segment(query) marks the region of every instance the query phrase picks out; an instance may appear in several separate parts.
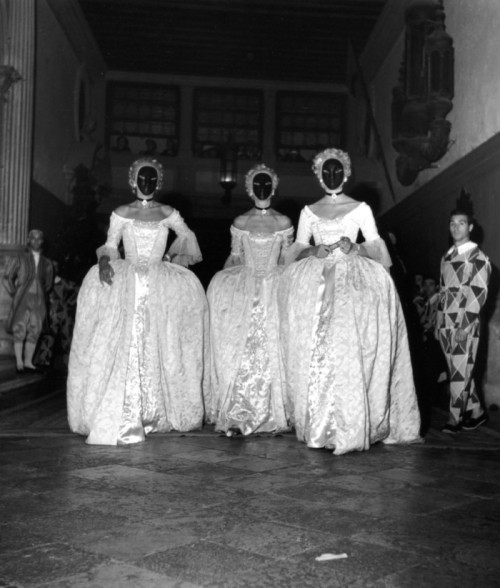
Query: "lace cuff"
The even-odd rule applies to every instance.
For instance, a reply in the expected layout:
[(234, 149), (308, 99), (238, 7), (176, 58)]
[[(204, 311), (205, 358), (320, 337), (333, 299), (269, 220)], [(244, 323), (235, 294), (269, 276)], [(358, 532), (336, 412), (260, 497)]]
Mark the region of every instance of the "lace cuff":
[(168, 251), (168, 255), (171, 257), (172, 262), (186, 267), (202, 261), (203, 258), (195, 235), (191, 231), (191, 235), (184, 235), (175, 239)]
[(232, 224), (230, 229), (231, 241), (231, 252), (224, 265), (224, 269), (244, 264), (244, 256), (242, 244), (242, 231), (233, 225)]
[(121, 258), (117, 248), (111, 246), (106, 243), (98, 248), (96, 251), (97, 258), (99, 259), (104, 256), (108, 256), (111, 260), (115, 260)]
[(176, 232), (177, 236), (167, 252), (173, 263), (186, 267), (202, 261), (203, 258), (194, 232), (189, 229), (180, 215), (178, 211), (174, 210), (169, 218), (169, 226)]
[(380, 238), (370, 241), (366, 241), (360, 245), (360, 253), (364, 254), (367, 257), (376, 261), (388, 269), (392, 264), (391, 259), (385, 243), (382, 238)]

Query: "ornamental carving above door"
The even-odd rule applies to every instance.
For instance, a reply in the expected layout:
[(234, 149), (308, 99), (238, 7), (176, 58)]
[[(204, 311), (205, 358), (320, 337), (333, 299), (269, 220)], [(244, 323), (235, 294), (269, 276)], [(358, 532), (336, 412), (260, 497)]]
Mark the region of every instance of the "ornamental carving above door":
[(398, 85), (393, 89), (392, 112), (392, 145), (399, 154), (396, 160), (396, 174), (400, 183), (405, 186), (413, 183), (421, 171), (432, 167), (435, 162), (442, 158), (449, 148), (451, 123), (445, 118), (452, 108), (452, 101), (454, 94), (454, 58), (453, 39), (445, 30), (445, 16), (442, 0), (417, 0), (409, 5), (405, 13), (406, 28), (404, 58), (401, 65)]

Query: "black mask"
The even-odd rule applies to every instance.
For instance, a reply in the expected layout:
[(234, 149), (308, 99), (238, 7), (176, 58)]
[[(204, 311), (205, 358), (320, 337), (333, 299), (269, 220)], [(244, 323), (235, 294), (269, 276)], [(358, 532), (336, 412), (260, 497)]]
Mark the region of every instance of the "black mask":
[(342, 184), (344, 180), (344, 170), (342, 164), (338, 160), (334, 159), (329, 159), (324, 162), (321, 170), (321, 174), (323, 182), (327, 188), (331, 190), (335, 190), (339, 188)]
[(252, 181), (252, 187), (253, 193), (257, 199), (262, 200), (266, 200), (271, 196), (273, 188), (273, 184), (272, 179), (270, 175), (266, 173), (257, 173), (254, 177)]
[(154, 193), (157, 187), (158, 183), (158, 174), (157, 170), (153, 167), (149, 166), (145, 166), (140, 168), (137, 175), (137, 185), (141, 193), (146, 196), (150, 195)]

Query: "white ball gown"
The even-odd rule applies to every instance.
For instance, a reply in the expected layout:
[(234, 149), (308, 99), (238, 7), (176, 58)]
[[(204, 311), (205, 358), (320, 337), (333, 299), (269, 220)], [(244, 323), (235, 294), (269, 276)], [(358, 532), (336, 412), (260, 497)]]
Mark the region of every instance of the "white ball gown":
[[(163, 260), (169, 231), (173, 229), (177, 236), (168, 253), (185, 266), (202, 260), (195, 234), (188, 229), (178, 212), (174, 210), (170, 216), (160, 221), (144, 221), (124, 218), (112, 212), (106, 244), (98, 250), (98, 256), (109, 254), (114, 273), (112, 286), (100, 283), (98, 265), (91, 268), (84, 280), (78, 296), (77, 313), (69, 364), (67, 388), (67, 404), (70, 430), (87, 436), (87, 443), (110, 445), (125, 444), (143, 441), (148, 433), (199, 429), (203, 425), (205, 396), (210, 392), (204, 382), (205, 354), (208, 358), (208, 310), (204, 290), (195, 275), (184, 267)], [(126, 258), (120, 259), (118, 246), (122, 239)]]
[(276, 432), (288, 429), (284, 406), (284, 391), (283, 372), (279, 349), (278, 303), (277, 294), (279, 279), (283, 269), (283, 255), (293, 238), (293, 228), (271, 233), (254, 233), (231, 226), (232, 250), (224, 269), (214, 276), (207, 291), (210, 313), (211, 362), (212, 408), (212, 418), (216, 423), (216, 430), (225, 431), (236, 428), (245, 435), (261, 432)]
[(420, 417), (414, 385), (406, 326), (399, 298), (393, 281), (382, 263), (391, 265), (384, 241), (380, 239), (370, 207), (362, 202), (345, 215), (331, 220), (318, 217), (306, 205), (301, 214), (296, 242), (290, 250), (291, 257), (310, 245), (311, 236), (316, 244), (333, 244), (345, 235), (355, 242), (360, 229), (365, 239), (361, 248), (374, 259), (355, 254), (346, 255), (338, 248), (323, 259), (311, 256), (289, 265), (283, 275), (280, 289), (281, 339), (286, 371), (287, 395), (291, 421), (299, 439), (314, 448), (327, 447), (337, 455), (356, 450), (367, 450), (374, 442), (407, 443), (419, 441)]

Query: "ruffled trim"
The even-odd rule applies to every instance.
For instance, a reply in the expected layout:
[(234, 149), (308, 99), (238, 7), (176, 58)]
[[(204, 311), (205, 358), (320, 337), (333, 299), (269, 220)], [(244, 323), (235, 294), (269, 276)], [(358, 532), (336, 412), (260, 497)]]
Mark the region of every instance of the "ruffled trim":
[(101, 246), (96, 250), (97, 259), (99, 259), (104, 256), (108, 256), (111, 260), (115, 260), (120, 259), (120, 255), (117, 248), (112, 247), (106, 244), (105, 244)]
[(186, 267), (201, 262), (203, 259), (197, 240), (193, 232), (190, 230), (188, 234), (176, 237), (176, 238), (167, 252), (173, 263)]

